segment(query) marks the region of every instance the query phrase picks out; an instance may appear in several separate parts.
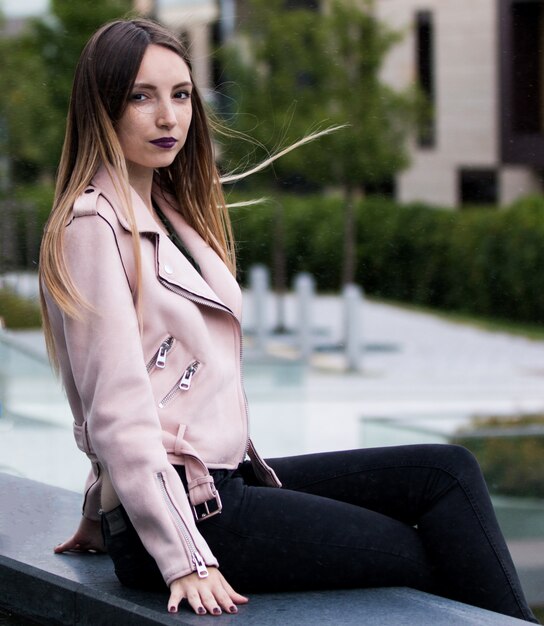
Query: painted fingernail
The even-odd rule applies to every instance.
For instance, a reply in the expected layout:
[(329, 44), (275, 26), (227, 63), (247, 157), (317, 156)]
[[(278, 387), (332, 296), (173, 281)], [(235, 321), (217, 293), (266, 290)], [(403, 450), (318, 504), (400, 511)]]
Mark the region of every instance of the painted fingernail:
[(219, 607), (215, 607), (215, 609), (214, 607), (212, 611), (213, 613), (213, 614), (217, 615), (221, 614), (221, 609)]
[(237, 607), (233, 605), (230, 607), (229, 608), (229, 612), (232, 613), (237, 613), (238, 611)]
[(205, 614), (206, 612), (205, 608), (201, 606), (199, 608), (198, 606), (197, 613), (200, 614)]
[(169, 607), (169, 612), (172, 613), (176, 613), (177, 611), (177, 607), (174, 605), (173, 605)]

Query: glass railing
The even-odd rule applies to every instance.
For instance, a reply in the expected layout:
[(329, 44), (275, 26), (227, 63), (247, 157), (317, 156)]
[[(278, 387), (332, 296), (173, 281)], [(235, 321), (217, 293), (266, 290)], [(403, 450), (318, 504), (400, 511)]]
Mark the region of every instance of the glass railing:
[(535, 415), (512, 418), (496, 416), (487, 417), (452, 414), (435, 414), (437, 415), (406, 418), (363, 418), (360, 423), (360, 437), (365, 446), (398, 445), (418, 443), (456, 443), (465, 446), (475, 454), (479, 461), (488, 484), (502, 529), (509, 539), (544, 539), (544, 417)]
[[(8, 472), (56, 486), (78, 491), (82, 490), (89, 467), (87, 459), (77, 448), (73, 439), (71, 412), (60, 381), (54, 376), (46, 357), (43, 336), (39, 331), (23, 332), (0, 331), (0, 471)], [(281, 361), (272, 357), (249, 357), (244, 368), (244, 380), (250, 405), (254, 405), (252, 435), (258, 437), (273, 454), (283, 455), (301, 452), (300, 443), (303, 439), (304, 421), (301, 406), (304, 401), (303, 387), (304, 373), (301, 365), (293, 361)]]
[(81, 491), (89, 466), (88, 462), (75, 446), (73, 439), (71, 414), (60, 383), (54, 376), (48, 363), (43, 346), (43, 340), (40, 333), (24, 333), (17, 335), (0, 331), (0, 399), (2, 410), (0, 416), (0, 470), (61, 487)]

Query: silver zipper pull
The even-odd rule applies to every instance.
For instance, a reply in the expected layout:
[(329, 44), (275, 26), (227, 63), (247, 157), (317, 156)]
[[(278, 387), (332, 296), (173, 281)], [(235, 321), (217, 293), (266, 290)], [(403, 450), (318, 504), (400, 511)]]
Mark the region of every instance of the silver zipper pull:
[(172, 345), (172, 340), (165, 340), (160, 346), (159, 350), (155, 364), (157, 368), (164, 368), (166, 364), (166, 358), (169, 351)]
[(194, 376), (198, 369), (199, 363), (197, 360), (190, 365), (186, 369), (180, 381), (178, 386), (180, 390), (188, 391), (190, 387), (192, 382), (193, 375)]
[(197, 573), (200, 578), (204, 578), (208, 577), (209, 573), (205, 564), (201, 556), (197, 551), (192, 554), (192, 560), (196, 568)]

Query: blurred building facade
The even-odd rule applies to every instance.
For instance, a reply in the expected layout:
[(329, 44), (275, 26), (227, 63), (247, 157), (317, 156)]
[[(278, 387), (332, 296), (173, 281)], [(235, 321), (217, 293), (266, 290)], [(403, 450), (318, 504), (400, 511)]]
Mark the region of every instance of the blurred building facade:
[[(383, 80), (400, 90), (417, 82), (431, 103), (431, 114), (410, 144), (411, 165), (394, 180), (395, 197), (402, 202), (421, 201), (440, 206), (453, 207), (477, 204), (504, 205), (523, 195), (542, 191), (544, 164), (544, 0), (375, 0), (377, 17), (403, 34), (403, 40), (389, 53), (383, 68)], [(213, 88), (214, 76), (211, 55), (213, 45), (229, 36), (241, 19), (250, 23), (247, 2), (242, 0), (136, 0), (137, 9), (154, 12), (159, 19), (185, 37), (189, 44), (198, 82), (205, 88)], [(315, 10), (323, 9), (327, 0), (286, 0), (284, 9), (304, 7)]]
[(412, 161), (410, 168), (397, 177), (396, 191), (398, 199), (403, 202), (421, 200), (434, 204), (454, 207), (466, 204), (507, 204), (519, 196), (542, 191), (542, 173), (544, 166), (544, 75), (542, 60), (544, 30), (544, 1), (534, 0), (377, 0), (376, 8), (380, 19), (406, 34), (403, 40), (390, 54), (383, 69), (384, 80), (397, 87), (403, 87), (417, 81), (432, 103), (433, 114), (411, 147)]

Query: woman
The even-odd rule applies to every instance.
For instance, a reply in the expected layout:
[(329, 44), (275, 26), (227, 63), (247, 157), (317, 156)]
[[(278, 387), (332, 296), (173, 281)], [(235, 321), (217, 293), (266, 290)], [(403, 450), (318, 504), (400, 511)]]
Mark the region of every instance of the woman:
[(121, 583), (139, 588), (170, 588), (168, 609), (174, 613), (184, 598), (197, 614), (232, 612), (248, 600), (230, 586), (246, 591), (393, 585), (407, 585), (533, 621), (497, 522), (477, 463), (466, 450), (452, 446), (416, 446), (331, 453), (262, 461), (248, 437), (246, 403), (241, 381), (241, 294), (234, 277), (235, 259), (228, 216), (214, 159), (208, 124), (186, 53), (169, 32), (150, 21), (137, 19), (108, 23), (95, 34), (83, 52), (76, 71), (54, 205), (43, 240), (40, 266), (45, 333), (53, 364), (60, 370), (74, 417), (74, 438), (92, 462), (79, 529), (55, 551), (103, 549), (102, 534)]

